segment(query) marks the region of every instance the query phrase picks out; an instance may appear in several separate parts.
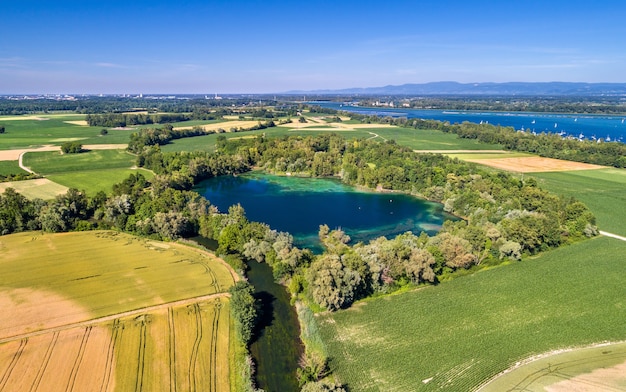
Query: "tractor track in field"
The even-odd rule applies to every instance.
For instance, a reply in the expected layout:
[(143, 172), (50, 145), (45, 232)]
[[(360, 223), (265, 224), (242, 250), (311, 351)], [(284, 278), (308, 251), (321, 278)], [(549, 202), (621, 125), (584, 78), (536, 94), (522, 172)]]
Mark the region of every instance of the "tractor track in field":
[(109, 390), (113, 366), (115, 359), (115, 347), (119, 346), (119, 342), (121, 339), (122, 332), (124, 327), (121, 323), (119, 319), (115, 319), (113, 325), (112, 330), (112, 334), (108, 345), (104, 376), (100, 390), (102, 392), (110, 391)]
[(36, 376), (31, 385), (30, 392), (38, 391), (37, 390), (45, 373), (55, 347), (59, 337), (60, 331), (54, 331), (52, 339), (48, 346), (48, 347), (44, 356), (43, 364), (39, 368)]
[(124, 317), (140, 315), (144, 313), (164, 309), (174, 306), (179, 306), (192, 305), (199, 302), (226, 297), (230, 297), (230, 294), (224, 292), (188, 298), (140, 308), (119, 313), (83, 321), (44, 329), (14, 336), (0, 338), (0, 344), (2, 344), (17, 340), (26, 339), (33, 337), (50, 333), (55, 333), (69, 329), (76, 328), (85, 328), (97, 324), (115, 320)]
[(26, 346), (28, 342), (28, 338), (24, 338), (20, 340), (20, 345), (14, 354), (11, 361), (0, 379), (0, 391), (3, 391), (12, 372), (16, 364), (20, 358), (23, 353)]
[(66, 387), (65, 392), (70, 392), (74, 390), (74, 387), (80, 366), (83, 360), (86, 348), (87, 343), (89, 339), (93, 326), (87, 326), (81, 340), (80, 347), (71, 370), (70, 376)]

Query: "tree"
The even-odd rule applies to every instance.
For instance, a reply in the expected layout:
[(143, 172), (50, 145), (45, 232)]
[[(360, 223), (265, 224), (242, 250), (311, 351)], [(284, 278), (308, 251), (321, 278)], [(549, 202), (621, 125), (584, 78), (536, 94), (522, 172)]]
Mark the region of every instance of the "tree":
[(243, 281), (238, 281), (230, 288), (229, 292), (231, 295), (230, 303), (231, 307), (231, 313), (235, 321), (235, 327), (238, 334), (244, 344), (248, 344), (251, 340), (258, 315), (258, 308), (253, 294), (255, 289), (247, 282)]
[(83, 151), (82, 144), (78, 142), (74, 141), (75, 142), (66, 142), (61, 145), (61, 151), (66, 154), (71, 153), (79, 153)]
[(0, 134), (4, 134), (5, 132), (5, 127), (4, 125), (0, 125)]
[(317, 259), (311, 266), (309, 273), (309, 285), (313, 299), (321, 306), (333, 311), (350, 305), (354, 300), (356, 290), (361, 281), (360, 275), (351, 269), (343, 265), (339, 256), (335, 254), (324, 254)]

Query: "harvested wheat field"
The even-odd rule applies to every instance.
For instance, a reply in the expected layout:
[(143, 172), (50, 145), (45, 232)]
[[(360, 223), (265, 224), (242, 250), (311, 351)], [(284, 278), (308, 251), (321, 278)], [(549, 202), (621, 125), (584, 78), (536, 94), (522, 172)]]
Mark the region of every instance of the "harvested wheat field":
[(49, 234), (30, 232), (0, 237), (0, 304), (4, 316), (0, 326), (0, 391), (155, 391), (159, 390), (212, 391), (229, 390), (230, 311), (227, 290), (237, 278), (233, 271), (221, 260), (206, 252), (179, 244), (150, 241), (124, 234), (109, 232), (92, 232)]
[[(237, 129), (242, 128), (244, 129), (253, 127), (259, 124), (259, 121), (255, 120), (244, 120), (242, 121), (230, 121), (211, 124), (204, 125), (198, 126), (207, 131), (217, 131), (218, 129), (222, 129), (227, 132), (230, 132), (233, 128)], [(190, 126), (183, 127), (175, 127), (174, 130), (190, 130), (194, 128)]]
[(577, 162), (541, 157), (512, 157), (510, 158), (478, 159), (464, 159), (467, 161), (477, 163), (488, 166), (509, 171), (522, 173), (543, 172), (566, 171), (585, 170), (605, 168), (603, 166)]

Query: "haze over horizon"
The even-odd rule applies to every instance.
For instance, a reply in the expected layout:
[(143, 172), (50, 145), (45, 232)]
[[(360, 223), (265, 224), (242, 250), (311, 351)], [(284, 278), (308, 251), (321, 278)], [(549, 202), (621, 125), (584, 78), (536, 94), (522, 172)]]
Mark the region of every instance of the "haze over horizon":
[(455, 0), (414, 2), (403, 0), (381, 4), (370, 0), (334, 2), (324, 0), (305, 4), (274, 0), (256, 2), (251, 0), (237, 1), (97, 1), (60, 0), (53, 2), (29, 0), (14, 1), (0, 0), (3, 16), (3, 25), (0, 37), (0, 94), (70, 93), (74, 94), (159, 93), (278, 93), (296, 90), (324, 90), (449, 81), (465, 83), (496, 82), (625, 82), (626, 50), (622, 40), (626, 33), (626, 2), (601, 0), (592, 3), (580, 1), (551, 1), (503, 2), (482, 0), (470, 2)]

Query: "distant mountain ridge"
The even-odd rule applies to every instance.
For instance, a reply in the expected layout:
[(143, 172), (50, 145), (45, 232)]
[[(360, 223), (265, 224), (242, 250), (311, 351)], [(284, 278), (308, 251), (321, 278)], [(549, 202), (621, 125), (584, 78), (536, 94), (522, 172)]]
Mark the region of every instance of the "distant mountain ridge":
[(518, 82), (496, 83), (464, 83), (443, 81), (418, 84), (391, 85), (380, 87), (353, 88), (330, 90), (291, 91), (287, 94), (298, 94), (361, 95), (518, 95), (522, 96), (529, 95), (568, 95), (591, 96), (606, 95), (615, 96), (626, 95), (626, 83), (595, 83), (573, 82)]

